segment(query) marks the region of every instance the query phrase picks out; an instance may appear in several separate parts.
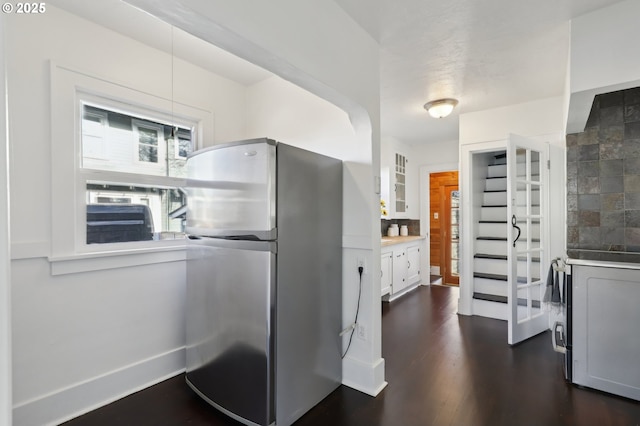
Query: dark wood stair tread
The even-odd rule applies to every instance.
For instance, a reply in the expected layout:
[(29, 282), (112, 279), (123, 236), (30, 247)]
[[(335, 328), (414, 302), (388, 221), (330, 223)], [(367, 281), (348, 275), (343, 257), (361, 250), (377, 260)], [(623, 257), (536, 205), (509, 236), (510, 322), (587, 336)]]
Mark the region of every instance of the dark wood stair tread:
[[(474, 292), (473, 298), (477, 300), (482, 300), (499, 303), (508, 303), (508, 296), (502, 296), (483, 293), (478, 293)], [(518, 298), (518, 306), (527, 306), (526, 299)], [(532, 307), (537, 308), (541, 307), (540, 301), (532, 300)]]
[[(474, 272), (473, 276), (475, 277), (473, 278), (481, 278), (501, 281), (505, 281), (509, 280), (507, 275), (499, 274), (483, 273), (479, 272)], [(518, 282), (525, 282), (524, 277), (518, 279)], [(539, 278), (532, 278), (533, 281), (539, 281)]]
[[(476, 253), (475, 255), (474, 253), (474, 258), (484, 259), (503, 260), (505, 261), (509, 258), (505, 255), (496, 255), (480, 253)], [(539, 263), (541, 259), (537, 258), (532, 258), (532, 262), (536, 262)], [(525, 261), (527, 257), (518, 257), (519, 262), (520, 261)]]

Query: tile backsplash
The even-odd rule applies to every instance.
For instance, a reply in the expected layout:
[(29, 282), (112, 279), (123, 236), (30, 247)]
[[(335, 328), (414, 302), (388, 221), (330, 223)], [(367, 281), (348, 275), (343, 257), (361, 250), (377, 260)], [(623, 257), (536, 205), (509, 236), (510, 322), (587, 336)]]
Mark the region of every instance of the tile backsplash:
[(381, 235), (386, 237), (388, 228), (393, 223), (397, 223), (399, 228), (403, 225), (407, 225), (408, 229), (409, 236), (416, 236), (420, 235), (420, 220), (408, 219), (381, 219)]
[(595, 96), (591, 112), (584, 132), (567, 135), (567, 249), (570, 257), (585, 257), (581, 251), (640, 252), (640, 87)]

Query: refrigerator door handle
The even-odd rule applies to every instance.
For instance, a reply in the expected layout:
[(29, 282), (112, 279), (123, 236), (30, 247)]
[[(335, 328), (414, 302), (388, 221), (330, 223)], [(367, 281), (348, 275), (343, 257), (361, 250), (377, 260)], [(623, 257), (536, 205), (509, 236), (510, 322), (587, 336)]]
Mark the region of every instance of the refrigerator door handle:
[(221, 248), (242, 250), (263, 251), (269, 251), (274, 254), (277, 254), (277, 241), (244, 240), (226, 239), (205, 237), (189, 236), (189, 244), (197, 246), (204, 246)]

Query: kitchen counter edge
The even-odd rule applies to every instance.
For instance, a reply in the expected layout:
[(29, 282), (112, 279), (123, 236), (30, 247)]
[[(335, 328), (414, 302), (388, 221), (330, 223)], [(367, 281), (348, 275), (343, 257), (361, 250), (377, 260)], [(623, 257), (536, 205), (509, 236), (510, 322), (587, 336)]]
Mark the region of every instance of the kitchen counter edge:
[(395, 237), (381, 237), (381, 247), (385, 247), (421, 240), (423, 240), (427, 237), (423, 236), (399, 236)]

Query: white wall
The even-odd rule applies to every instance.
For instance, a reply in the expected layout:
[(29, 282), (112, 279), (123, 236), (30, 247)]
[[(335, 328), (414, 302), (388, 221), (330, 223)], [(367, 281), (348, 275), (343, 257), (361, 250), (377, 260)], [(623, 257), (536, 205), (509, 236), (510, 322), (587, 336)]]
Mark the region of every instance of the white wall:
[[(163, 379), (184, 369), (184, 305), (185, 266), (183, 261), (52, 276), (49, 259), (52, 228), (51, 164), (49, 60), (92, 75), (163, 98), (189, 104), (211, 112), (213, 118), (206, 144), (243, 138), (245, 130), (245, 87), (165, 54), (48, 5), (46, 14), (25, 17), (12, 15), (6, 17), (6, 59), (8, 84), (11, 163), (11, 246), (13, 258), (11, 265), (13, 340), (13, 400), (15, 425), (37, 425), (60, 421)], [(175, 79), (172, 83), (172, 63), (175, 67)]]
[(640, 77), (640, 56), (636, 54), (637, 50), (637, 41), (640, 37), (640, 28), (637, 24), (637, 18), (640, 14), (640, 0), (626, 0), (605, 8), (583, 15), (572, 20), (571, 27), (570, 87), (572, 93), (615, 85), (626, 82), (637, 81)]
[(5, 16), (0, 14), (0, 426), (8, 426), (12, 424), (11, 366), (11, 344), (10, 261), (9, 221), (9, 176), (8, 172), (9, 154), (7, 132), (7, 117), (5, 63)]
[[(344, 185), (345, 199), (356, 201), (346, 206), (343, 264), (351, 265), (357, 256), (362, 256), (373, 273), (363, 276), (363, 315), (360, 320), (370, 330), (374, 331), (362, 347), (352, 349), (343, 362), (343, 383), (375, 396), (384, 386), (384, 361), (381, 357), (381, 345), (379, 295), (374, 289), (379, 288), (380, 253), (378, 196), (374, 189), (374, 176), (380, 171), (379, 106), (379, 67), (377, 43), (340, 8), (333, 2), (301, 2), (293, 0), (277, 0), (266, 2), (230, 2), (222, 0), (183, 0), (178, 9), (172, 0), (127, 0), (153, 14), (258, 65), (332, 103), (347, 112), (354, 129), (358, 147), (366, 147), (372, 162), (349, 164), (345, 176), (354, 179)], [(346, 299), (343, 303), (348, 304), (355, 301)]]
[(640, 86), (640, 57), (637, 53), (637, 41), (640, 36), (640, 28), (637, 24), (637, 18), (640, 14), (640, 0), (626, 0), (578, 17), (571, 21), (571, 45), (568, 89), (569, 95), (569, 106), (566, 133), (583, 132), (595, 95)]
[(545, 135), (556, 135), (550, 142), (564, 146), (564, 136), (560, 141), (557, 136), (563, 133), (563, 97), (554, 97), (482, 111), (460, 114), (460, 145), (479, 142), (506, 139), (510, 133), (531, 137)]
[(337, 158), (346, 161), (367, 163), (371, 161), (371, 153), (368, 144), (362, 145), (356, 138), (355, 132), (346, 112), (325, 100), (277, 76), (273, 76), (247, 88), (247, 125), (246, 134), (248, 138), (269, 137), (285, 143)]
[(440, 141), (427, 143), (413, 146), (413, 156), (416, 160), (419, 167), (428, 166), (437, 166), (443, 164), (454, 164), (458, 162), (459, 152), (459, 144), (457, 139), (452, 141)]

